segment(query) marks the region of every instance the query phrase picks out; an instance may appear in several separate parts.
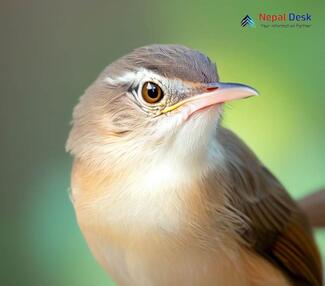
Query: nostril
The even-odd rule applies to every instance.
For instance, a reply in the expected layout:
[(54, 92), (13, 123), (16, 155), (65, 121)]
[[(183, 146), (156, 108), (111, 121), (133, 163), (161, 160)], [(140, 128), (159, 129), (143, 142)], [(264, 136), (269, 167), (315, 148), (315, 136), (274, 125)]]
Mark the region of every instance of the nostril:
[(208, 86), (207, 91), (213, 91), (218, 89), (218, 87), (209, 87)]

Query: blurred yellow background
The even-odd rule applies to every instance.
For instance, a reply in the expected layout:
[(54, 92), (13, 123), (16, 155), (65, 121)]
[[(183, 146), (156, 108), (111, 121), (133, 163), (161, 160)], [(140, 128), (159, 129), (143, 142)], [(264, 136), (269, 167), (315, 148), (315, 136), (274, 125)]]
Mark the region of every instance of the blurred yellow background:
[[(0, 48), (1, 102), (0, 106), (1, 146), (1, 187), (0, 284), (5, 286), (20, 285), (64, 286), (113, 285), (103, 270), (99, 267), (90, 253), (76, 223), (72, 206), (68, 194), (71, 159), (64, 151), (72, 109), (85, 89), (108, 63), (137, 47), (152, 43), (179, 43), (202, 51), (216, 61), (221, 80), (246, 83), (260, 90), (260, 97), (230, 104), (226, 109), (224, 124), (239, 134), (296, 198), (325, 185), (325, 12), (325, 1), (239, 1), (214, 0), (206, 1), (134, 1), (38, 0), (22, 1), (1, 1), (0, 18), (1, 43)], [(266, 29), (259, 26), (257, 17), (260, 12), (273, 13), (295, 12), (312, 14), (312, 27), (303, 29)], [(247, 13), (257, 21), (256, 28), (241, 28), (240, 21)], [(317, 239), (325, 258), (325, 231), (317, 231)]]

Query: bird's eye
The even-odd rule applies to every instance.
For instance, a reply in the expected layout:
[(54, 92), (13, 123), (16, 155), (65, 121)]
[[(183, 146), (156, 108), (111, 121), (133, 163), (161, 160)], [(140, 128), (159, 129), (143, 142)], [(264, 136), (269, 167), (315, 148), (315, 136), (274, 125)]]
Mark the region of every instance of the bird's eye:
[(144, 100), (148, 103), (153, 104), (158, 102), (163, 98), (164, 94), (161, 88), (155, 83), (151, 82), (147, 82), (143, 84), (142, 91), (142, 96)]

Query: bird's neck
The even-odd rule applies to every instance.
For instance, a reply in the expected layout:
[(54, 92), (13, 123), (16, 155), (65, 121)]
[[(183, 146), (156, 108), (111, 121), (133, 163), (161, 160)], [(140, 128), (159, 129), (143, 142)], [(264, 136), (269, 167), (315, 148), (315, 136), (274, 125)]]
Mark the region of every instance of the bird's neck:
[[(155, 228), (158, 222), (161, 227), (174, 231), (184, 219), (184, 213), (180, 214), (178, 210), (186, 210), (190, 206), (196, 205), (196, 202), (205, 202), (202, 198), (207, 190), (202, 186), (202, 182), (213, 182), (215, 186), (215, 176), (210, 176), (217, 168), (220, 172), (224, 166), (223, 149), (217, 138), (217, 127), (213, 125), (201, 129), (191, 125), (186, 126), (178, 132), (176, 137), (158, 146), (152, 146), (148, 144), (133, 144), (136, 142), (129, 142), (130, 146), (117, 146), (120, 148), (108, 158), (110, 163), (105, 165), (101, 168), (83, 161), (76, 162), (74, 174), (77, 174), (73, 180), (73, 194), (75, 206), (80, 205), (87, 201), (88, 206), (93, 205), (96, 210), (103, 210), (102, 217), (112, 219), (111, 224), (118, 226), (124, 224), (137, 227), (142, 226)], [(126, 154), (118, 150), (130, 150)]]
[[(141, 220), (146, 217), (151, 221), (155, 224), (156, 214), (151, 207), (155, 205), (157, 210), (168, 208), (168, 201), (173, 202), (177, 202), (179, 197), (186, 201), (185, 197), (190, 197), (200, 196), (200, 187), (197, 187), (211, 171), (223, 166), (223, 155), (221, 146), (216, 138), (201, 137), (200, 141), (185, 142), (181, 140), (175, 141), (166, 148), (146, 149), (146, 151), (132, 150), (128, 160), (122, 160), (114, 162), (108, 167), (100, 169), (95, 166), (90, 165), (83, 161), (77, 161), (74, 174), (76, 174), (74, 191), (75, 201), (77, 203), (79, 194), (81, 201), (84, 195), (93, 197), (91, 199), (87, 198), (87, 201), (92, 200), (98, 201), (98, 198), (114, 198), (112, 203), (109, 199), (105, 208), (113, 211), (115, 204), (117, 208), (115, 214), (120, 212), (124, 205), (126, 209), (125, 214), (134, 210), (137, 214), (142, 213)], [(103, 203), (107, 199), (101, 199)], [(152, 217), (152, 221), (148, 218)]]
[(116, 152), (116, 154), (123, 153), (123, 155), (116, 157), (110, 157), (117, 162), (110, 163), (116, 168), (122, 170), (132, 166), (139, 166), (133, 170), (137, 172), (141, 165), (142, 169), (151, 169), (162, 165), (171, 170), (177, 168), (184, 170), (188, 174), (194, 173), (200, 175), (205, 172), (212, 161), (215, 166), (216, 162), (221, 164), (224, 162), (223, 153), (223, 149), (218, 140), (218, 128), (214, 120), (192, 120), (184, 125), (172, 135), (163, 138), (158, 145), (155, 138), (140, 142), (128, 141), (125, 146), (117, 146), (124, 150), (130, 150), (127, 152)]
[(127, 225), (129, 230), (133, 227), (137, 229), (143, 227), (147, 229), (154, 229), (158, 227), (172, 232), (179, 231), (186, 223), (194, 208), (205, 209), (205, 204), (200, 203), (207, 201), (201, 198), (207, 194), (202, 185), (205, 177), (212, 179), (209, 175), (219, 162), (222, 166), (222, 157), (217, 140), (213, 140), (195, 155), (196, 150), (185, 149), (189, 146), (184, 146), (185, 151), (178, 145), (170, 146), (169, 150), (143, 154), (136, 161), (134, 157), (128, 164), (122, 163), (105, 170), (94, 170), (85, 162), (80, 161), (75, 164), (73, 183), (73, 193), (75, 208), (81, 208), (85, 201), (88, 206), (82, 214), (85, 219), (92, 216), (86, 212), (93, 210), (102, 211), (98, 216), (102, 218), (100, 224), (109, 224), (111, 229), (115, 227), (120, 231), (120, 225)]

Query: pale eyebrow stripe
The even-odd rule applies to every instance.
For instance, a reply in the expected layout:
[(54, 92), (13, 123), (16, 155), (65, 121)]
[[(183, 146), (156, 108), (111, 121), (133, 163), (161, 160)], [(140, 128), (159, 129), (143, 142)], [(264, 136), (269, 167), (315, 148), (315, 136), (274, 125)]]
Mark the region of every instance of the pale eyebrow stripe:
[(115, 78), (111, 77), (108, 76), (104, 78), (104, 82), (109, 83), (107, 84), (114, 85), (123, 84), (134, 81), (137, 79), (148, 78), (150, 81), (151, 77), (153, 79), (157, 79), (163, 81), (164, 81), (168, 80), (164, 77), (156, 73), (151, 71), (144, 68), (142, 68), (135, 71), (129, 71), (122, 75)]
[(105, 77), (104, 82), (105, 82), (111, 85), (116, 85), (125, 83), (134, 81), (136, 79), (137, 75), (137, 73), (135, 72), (128, 72), (123, 75), (115, 78), (109, 77), (110, 76)]

